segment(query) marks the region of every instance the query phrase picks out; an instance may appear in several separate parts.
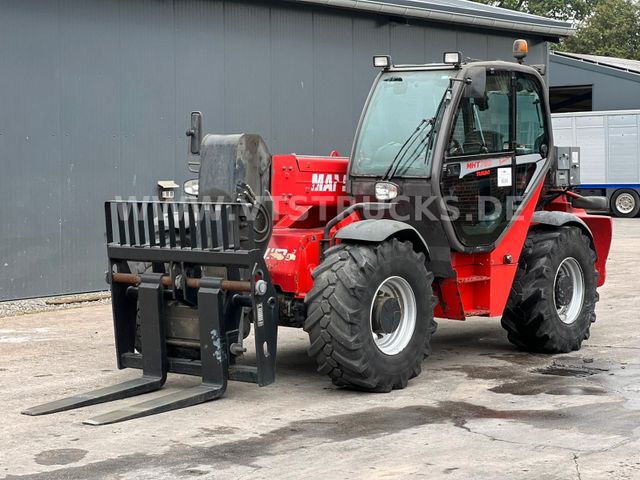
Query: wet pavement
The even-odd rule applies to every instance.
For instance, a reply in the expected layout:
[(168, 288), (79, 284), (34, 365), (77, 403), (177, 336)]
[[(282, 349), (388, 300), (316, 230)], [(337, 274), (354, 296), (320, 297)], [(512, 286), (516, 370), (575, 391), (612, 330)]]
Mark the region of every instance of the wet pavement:
[[(266, 388), (232, 382), (223, 400), (106, 427), (83, 426), (82, 420), (141, 400), (130, 399), (42, 417), (28, 417), (18, 414), (24, 407), (135, 377), (136, 371), (118, 371), (115, 366), (109, 306), (98, 306), (0, 319), (0, 472), (0, 479), (167, 479), (312, 478), (581, 479), (640, 479), (640, 297), (637, 293), (640, 267), (640, 220), (617, 220), (607, 286), (602, 288), (597, 321), (582, 351), (553, 356), (524, 354), (511, 347), (497, 320), (474, 319), (464, 323), (442, 321), (434, 340), (432, 357), (425, 362), (422, 375), (410, 382), (407, 389), (386, 394), (366, 394), (334, 388), (326, 378), (315, 373), (314, 363), (306, 355), (307, 337), (303, 331), (281, 329), (277, 383)], [(198, 383), (195, 378), (171, 376), (164, 390), (146, 396), (152, 398)]]

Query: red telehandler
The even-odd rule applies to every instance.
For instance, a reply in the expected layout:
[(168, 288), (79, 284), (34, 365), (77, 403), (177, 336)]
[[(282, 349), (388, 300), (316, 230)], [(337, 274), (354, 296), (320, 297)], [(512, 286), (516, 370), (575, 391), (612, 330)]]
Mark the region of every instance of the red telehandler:
[[(556, 353), (580, 349), (596, 317), (597, 287), (603, 285), (612, 234), (611, 218), (585, 213), (607, 207), (605, 198), (579, 196), (571, 191), (579, 182), (579, 149), (554, 146), (543, 67), (522, 65), (527, 43), (519, 40), (513, 47), (518, 63), (464, 61), (458, 52), (446, 53), (442, 64), (394, 66), (389, 56), (374, 57), (374, 66), (381, 69), (368, 98), (356, 132), (350, 158), (271, 155), (259, 135), (206, 135), (203, 139), (201, 114), (193, 111), (189, 130), (191, 163), (200, 175), (185, 185), (185, 193), (197, 196), (183, 201), (110, 201), (105, 204), (107, 247), (118, 368), (142, 368), (141, 378), (34, 407), (22, 413), (40, 415), (123, 398), (161, 389), (169, 372), (200, 376), (202, 385), (91, 418), (84, 423), (98, 425), (136, 418), (222, 397), (229, 379), (268, 385), (275, 379), (277, 327), (303, 327), (310, 337), (309, 354), (317, 360), (318, 369), (337, 385), (377, 393), (403, 388), (420, 372), (436, 328), (435, 318), (501, 317), (510, 341), (524, 351)], [(255, 363), (249, 366), (243, 357), (252, 328), (255, 345)]]

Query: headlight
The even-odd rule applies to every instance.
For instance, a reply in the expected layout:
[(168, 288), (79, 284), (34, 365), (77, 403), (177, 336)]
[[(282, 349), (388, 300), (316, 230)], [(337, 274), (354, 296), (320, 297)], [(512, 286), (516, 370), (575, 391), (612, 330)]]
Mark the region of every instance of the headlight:
[(194, 179), (192, 180), (186, 181), (183, 186), (183, 189), (184, 193), (188, 195), (197, 197), (199, 193), (199, 183), (198, 179)]
[(383, 201), (392, 200), (398, 197), (398, 187), (396, 184), (389, 182), (378, 182), (375, 186), (375, 191), (376, 197), (378, 201)]

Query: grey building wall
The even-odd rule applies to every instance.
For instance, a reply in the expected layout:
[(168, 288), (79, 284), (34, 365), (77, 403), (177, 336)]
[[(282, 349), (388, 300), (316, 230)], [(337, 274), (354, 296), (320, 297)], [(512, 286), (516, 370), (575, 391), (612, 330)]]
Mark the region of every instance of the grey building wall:
[(569, 58), (551, 55), (549, 69), (549, 83), (551, 87), (576, 86), (593, 86), (593, 111), (640, 109), (640, 74), (628, 72), (613, 68), (592, 64)]
[[(228, 133), (249, 132), (262, 134), (273, 152), (327, 154), (334, 148), (347, 155), (358, 118), (375, 72), (370, 64), (373, 54), (390, 52), (397, 63), (440, 62), (444, 50), (460, 50), (470, 57), (481, 59), (510, 58), (512, 42), (521, 34), (466, 30), (458, 26), (392, 23), (379, 16), (365, 16), (342, 10), (301, 6), (289, 2), (190, 0), (9, 0), (0, 2), (0, 157), (2, 164), (0, 194), (0, 300), (104, 289), (105, 262), (102, 203), (116, 196), (155, 194), (155, 181), (173, 178), (179, 183), (187, 179), (185, 133), (190, 110), (203, 110), (206, 132)], [(531, 38), (531, 63), (546, 63), (547, 47), (542, 39)]]

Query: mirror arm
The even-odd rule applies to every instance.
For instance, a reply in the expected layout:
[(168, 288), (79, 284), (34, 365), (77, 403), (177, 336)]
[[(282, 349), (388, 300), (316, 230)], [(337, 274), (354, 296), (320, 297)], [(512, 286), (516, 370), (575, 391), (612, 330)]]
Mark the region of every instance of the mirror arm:
[(200, 111), (191, 112), (190, 121), (191, 119), (191, 125), (190, 129), (186, 131), (186, 136), (190, 139), (189, 144), (189, 150), (192, 155), (199, 155), (201, 146), (202, 138), (202, 115)]

